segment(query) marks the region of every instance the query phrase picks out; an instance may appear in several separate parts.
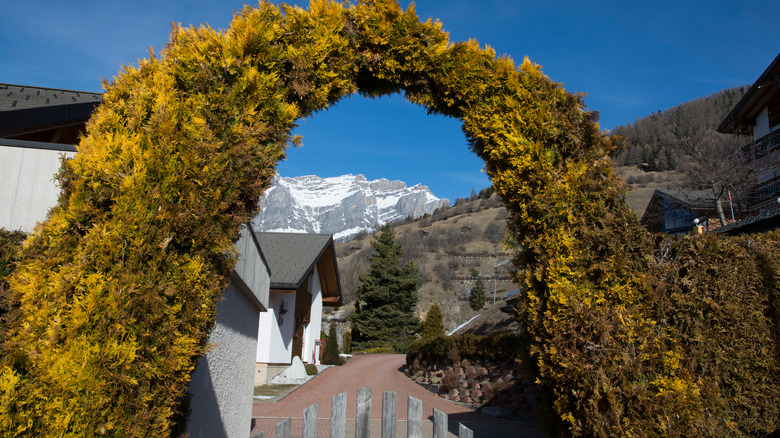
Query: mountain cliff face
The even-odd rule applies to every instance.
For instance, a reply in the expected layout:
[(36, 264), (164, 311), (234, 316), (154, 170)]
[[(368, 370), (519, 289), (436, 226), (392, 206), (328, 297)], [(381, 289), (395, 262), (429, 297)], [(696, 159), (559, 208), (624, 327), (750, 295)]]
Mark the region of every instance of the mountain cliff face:
[(271, 186), (260, 201), (260, 213), (253, 222), (255, 229), (263, 231), (318, 233), (333, 234), (336, 241), (348, 241), (362, 231), (371, 231), (386, 223), (411, 216), (420, 217), (426, 213), (431, 214), (438, 208), (449, 204), (448, 200), (435, 197), (427, 187), (419, 184), (408, 188), (403, 181), (391, 181), (384, 179), (369, 181), (362, 175), (346, 175), (341, 177), (323, 178), (315, 176), (305, 176), (290, 178), (277, 176)]

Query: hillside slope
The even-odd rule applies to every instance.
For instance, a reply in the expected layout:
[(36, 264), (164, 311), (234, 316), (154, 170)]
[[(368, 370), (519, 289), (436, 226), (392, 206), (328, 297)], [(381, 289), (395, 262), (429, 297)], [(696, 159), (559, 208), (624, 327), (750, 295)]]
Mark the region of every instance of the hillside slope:
[[(459, 202), (454, 206), (416, 220), (398, 224), (395, 228), (396, 239), (404, 245), (405, 259), (412, 258), (419, 268), (421, 280), (419, 294), (418, 314), (422, 317), (433, 302), (438, 303), (442, 309), (446, 329), (450, 331), (477, 313), (470, 308), (468, 297), (478, 275), (482, 277), (487, 289), (486, 307), (492, 304), (494, 293), (498, 302), (505, 293), (518, 289), (510, 275), (511, 261), (501, 248), (505, 231), (506, 210), (501, 204), (497, 196)], [(368, 270), (367, 256), (371, 254), (372, 235), (364, 235), (350, 242), (335, 244), (344, 298), (343, 313), (350, 313), (354, 307), (355, 297), (354, 292), (359, 284), (358, 276)]]

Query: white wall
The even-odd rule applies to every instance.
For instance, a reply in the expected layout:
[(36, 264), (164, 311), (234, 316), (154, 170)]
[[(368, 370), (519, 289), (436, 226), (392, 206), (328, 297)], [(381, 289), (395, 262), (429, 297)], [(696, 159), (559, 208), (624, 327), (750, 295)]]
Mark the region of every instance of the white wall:
[(213, 347), (198, 363), (191, 379), (189, 391), (191, 395), (191, 411), (187, 427), (187, 432), (191, 438), (248, 437), (251, 426), (255, 364), (254, 359), (256, 354), (258, 326), (258, 308), (232, 283), (224, 293), (224, 299), (218, 305), (215, 325), (209, 337), (209, 342)]
[(68, 152), (20, 147), (13, 147), (0, 145), (0, 207), (0, 226), (10, 230), (20, 230), (26, 232), (31, 232), (37, 223), (44, 220), (48, 212), (56, 203), (60, 190), (53, 179), (60, 166), (59, 156), (63, 155), (69, 158), (75, 156), (75, 152)]
[(768, 106), (757, 116), (753, 134), (754, 134), (754, 139), (757, 140), (771, 132), (769, 124), (769, 117)]
[[(261, 313), (259, 319), (257, 356), (255, 361), (266, 363), (291, 363), (293, 329), (294, 329), (295, 293), (271, 293), (269, 301), (269, 308), (267, 312)], [(280, 325), (279, 320), (279, 315), (284, 301), (287, 311), (284, 315)]]
[(315, 341), (319, 339), (322, 328), (322, 322), (321, 318), (322, 312), (322, 288), (317, 267), (316, 266), (309, 280), (309, 290), (312, 295), (312, 300), (310, 317), (310, 321), (304, 332), (304, 339), (302, 355), (302, 360), (307, 363), (315, 363), (319, 364), (319, 357), (314, 358), (315, 348)]

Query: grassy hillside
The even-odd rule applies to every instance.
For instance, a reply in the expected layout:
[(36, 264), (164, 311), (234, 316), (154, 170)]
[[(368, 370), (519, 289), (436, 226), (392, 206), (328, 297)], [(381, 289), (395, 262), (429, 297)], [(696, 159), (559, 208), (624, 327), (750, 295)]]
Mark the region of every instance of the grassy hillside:
[(629, 165), (618, 167), (618, 171), (627, 186), (626, 202), (630, 209), (641, 218), (653, 194), (656, 189), (677, 189), (684, 188), (682, 181), (682, 175), (675, 171), (644, 171), (635, 166)]

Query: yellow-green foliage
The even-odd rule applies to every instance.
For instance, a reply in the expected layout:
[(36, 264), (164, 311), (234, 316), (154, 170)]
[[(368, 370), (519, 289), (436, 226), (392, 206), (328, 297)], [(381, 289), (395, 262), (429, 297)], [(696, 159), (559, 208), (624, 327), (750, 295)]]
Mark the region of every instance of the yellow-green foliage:
[(26, 235), (20, 231), (9, 231), (0, 227), (0, 346), (6, 334), (1, 329), (8, 325), (8, 319), (12, 317), (18, 307), (15, 303), (11, 301), (8, 295), (8, 288), (7, 277), (14, 269), (18, 261), (20, 254), (21, 245)]
[[(770, 408), (748, 408), (757, 388), (733, 387), (723, 367), (709, 367), (710, 350), (694, 363), (689, 353), (706, 339), (679, 337), (685, 327), (660, 318), (665, 298), (656, 297), (656, 244), (624, 204), (623, 190), (608, 155), (616, 144), (599, 130), (597, 116), (584, 108), (581, 96), (569, 93), (542, 74), (540, 67), (526, 60), (519, 66), (472, 41), (451, 43), (438, 22), (420, 22), (413, 9), (402, 11), (393, 0), (366, 0), (351, 4), (317, 0), (308, 9), (264, 3), (236, 14), (229, 30), (175, 27), (164, 51), (123, 70), (106, 89), (104, 103), (92, 117), (76, 158), (62, 167), (63, 195), (48, 219), (25, 243), (22, 260), (9, 281), (18, 316), (2, 330), (6, 336), (0, 363), (0, 426), (3, 436), (167, 436), (181, 419), (181, 403), (196, 360), (204, 352), (217, 301), (233, 267), (239, 227), (256, 213), (256, 202), (282, 160), (295, 121), (358, 91), (368, 96), (404, 91), (408, 99), (434, 113), (460, 118), (466, 135), (507, 206), (517, 265), (526, 267), (528, 290), (520, 309), (541, 383), (553, 393), (555, 411), (574, 434), (607, 436), (698, 435), (772, 430), (777, 416), (761, 422), (749, 416), (771, 414)], [(750, 344), (771, 378), (776, 378), (777, 330), (761, 347)], [(768, 257), (777, 259), (776, 234), (767, 244)], [(773, 275), (765, 274), (755, 290), (775, 290), (761, 282)], [(721, 405), (728, 396), (745, 401)], [(701, 337), (717, 332), (703, 327)]]

